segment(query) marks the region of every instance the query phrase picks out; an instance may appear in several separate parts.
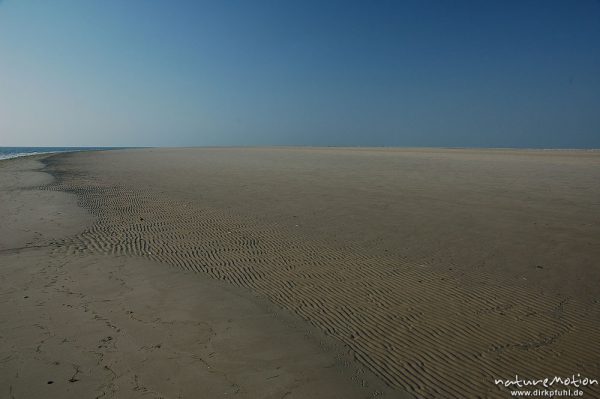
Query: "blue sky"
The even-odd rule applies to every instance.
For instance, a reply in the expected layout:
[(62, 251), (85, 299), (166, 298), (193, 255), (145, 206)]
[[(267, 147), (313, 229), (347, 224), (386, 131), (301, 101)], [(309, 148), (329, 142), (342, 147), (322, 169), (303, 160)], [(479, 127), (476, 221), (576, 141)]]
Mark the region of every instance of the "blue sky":
[(600, 2), (591, 0), (559, 1), (160, 1), (0, 0), (0, 145), (113, 146), (274, 145), (533, 147), (600, 148)]

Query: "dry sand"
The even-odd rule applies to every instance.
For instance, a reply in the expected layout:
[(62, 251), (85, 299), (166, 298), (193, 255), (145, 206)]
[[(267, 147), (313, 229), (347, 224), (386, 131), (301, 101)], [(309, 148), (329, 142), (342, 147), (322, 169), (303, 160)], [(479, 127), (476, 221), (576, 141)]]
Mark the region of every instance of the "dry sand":
[(209, 278), (202, 274), (186, 272), (142, 258), (93, 254), (69, 254), (57, 243), (61, 238), (75, 235), (97, 220), (82, 208), (78, 208), (76, 196), (58, 191), (40, 190), (37, 186), (53, 182), (50, 175), (34, 171), (43, 166), (38, 160), (44, 157), (28, 157), (0, 163), (0, 313), (0, 398), (278, 398), (367, 398), (384, 396), (389, 389), (369, 373), (356, 366), (335, 342), (248, 291)]
[[(189, 271), (223, 281), (234, 291), (247, 289), (267, 302), (257, 305), (257, 313), (271, 303), (315, 327), (307, 342), (328, 342), (323, 358), (337, 358), (346, 350), (358, 366), (338, 360), (329, 376), (310, 355), (301, 372), (312, 372), (311, 382), (335, 391), (346, 376), (366, 381), (366, 392), (384, 391), (370, 375), (370, 371), (393, 389), (392, 398), (407, 392), (417, 397), (510, 397), (507, 391), (494, 386), (493, 378), (571, 376), (600, 377), (600, 202), (600, 153), (579, 151), (314, 149), (149, 149), (55, 155), (44, 160), (57, 180), (46, 187), (45, 196), (64, 191), (77, 194), (80, 205), (96, 217), (84, 230), (74, 233), (66, 220), (62, 239), (52, 234), (47, 258), (71, 263), (65, 268), (83, 269), (87, 258), (109, 263), (114, 276), (153, 285), (169, 264), (188, 274), (168, 270), (169, 279), (180, 279), (162, 288), (163, 296), (181, 284), (186, 294), (161, 307), (155, 300), (147, 305), (168, 317), (175, 306), (211, 281), (198, 277), (191, 285)], [(282, 331), (277, 326), (283, 315), (258, 326), (277, 336)], [(278, 351), (294, 350), (296, 343), (283, 344), (280, 336)], [(321, 387), (317, 394), (296, 397), (333, 397)], [(587, 398), (599, 394), (597, 388), (584, 388)], [(13, 261), (34, 266), (20, 253)], [(203, 300), (218, 297), (224, 285)], [(120, 306), (127, 308), (132, 299), (126, 297)], [(11, 319), (8, 326), (26, 326)], [(119, 306), (103, 304), (105, 312)], [(294, 332), (294, 322), (282, 323)], [(240, 308), (251, 299), (238, 300)], [(204, 314), (189, 321), (203, 321)], [(244, 366), (255, 367), (250, 358)], [(189, 387), (183, 380), (174, 385)]]

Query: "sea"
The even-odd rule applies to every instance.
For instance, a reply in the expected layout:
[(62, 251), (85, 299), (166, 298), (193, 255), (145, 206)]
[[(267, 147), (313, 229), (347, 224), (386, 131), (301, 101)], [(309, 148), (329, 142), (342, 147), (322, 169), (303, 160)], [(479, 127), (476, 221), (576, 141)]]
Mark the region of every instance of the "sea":
[(108, 150), (118, 148), (116, 147), (0, 147), (0, 160), (38, 154), (81, 151), (98, 150)]

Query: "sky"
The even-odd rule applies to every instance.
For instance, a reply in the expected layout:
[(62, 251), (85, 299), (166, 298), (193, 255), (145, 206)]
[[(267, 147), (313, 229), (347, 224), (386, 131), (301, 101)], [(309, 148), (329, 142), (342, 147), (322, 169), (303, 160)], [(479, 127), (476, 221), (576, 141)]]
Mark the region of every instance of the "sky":
[(600, 148), (600, 0), (487, 1), (322, 1), (302, 0), (244, 1), (0, 0), (0, 146), (411, 146), (472, 147)]

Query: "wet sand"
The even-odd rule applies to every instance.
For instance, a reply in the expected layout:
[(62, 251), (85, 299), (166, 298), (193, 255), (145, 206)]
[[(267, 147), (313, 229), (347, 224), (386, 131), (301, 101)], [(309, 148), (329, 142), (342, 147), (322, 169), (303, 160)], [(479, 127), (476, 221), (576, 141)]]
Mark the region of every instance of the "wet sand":
[[(343, 353), (353, 361), (338, 360), (331, 378), (308, 366), (317, 382), (335, 387), (340, 378), (367, 381), (358, 396), (385, 390), (383, 381), (397, 398), (407, 392), (416, 397), (509, 397), (507, 390), (494, 386), (494, 378), (511, 378), (516, 374), (528, 378), (580, 375), (598, 379), (600, 375), (600, 268), (600, 153), (588, 151), (434, 150), (386, 149), (150, 149), (52, 155), (43, 161), (56, 180), (43, 188), (44, 195), (71, 193), (94, 218), (81, 229), (50, 238), (43, 250), (56, 259), (100, 259), (115, 265), (114, 275), (120, 277), (124, 270), (149, 285), (156, 280), (152, 273), (145, 274), (139, 262), (150, 262), (156, 270), (188, 284), (191, 275), (204, 283), (222, 279), (221, 287), (246, 293), (260, 301), (257, 310), (271, 305), (291, 321), (312, 327), (309, 342), (331, 342), (317, 347), (324, 358), (338, 359)], [(598, 388), (583, 390), (589, 396), (598, 395)], [(296, 397), (336, 397), (323, 394)], [(295, 343), (280, 347), (283, 353)], [(274, 321), (260, 325), (279, 325)]]

